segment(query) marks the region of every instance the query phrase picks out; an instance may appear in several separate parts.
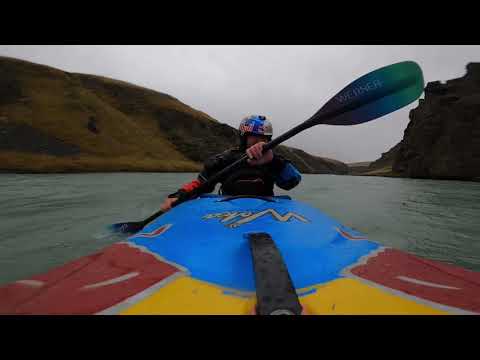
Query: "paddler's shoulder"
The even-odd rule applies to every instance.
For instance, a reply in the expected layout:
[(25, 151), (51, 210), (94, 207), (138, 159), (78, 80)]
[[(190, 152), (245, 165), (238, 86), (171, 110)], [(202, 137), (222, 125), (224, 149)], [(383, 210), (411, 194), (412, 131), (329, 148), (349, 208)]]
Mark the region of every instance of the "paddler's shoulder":
[(218, 154), (212, 156), (208, 158), (205, 162), (205, 166), (208, 168), (213, 168), (217, 166), (215, 165), (221, 165), (236, 161), (238, 159), (243, 155), (243, 152), (237, 148), (230, 148)]

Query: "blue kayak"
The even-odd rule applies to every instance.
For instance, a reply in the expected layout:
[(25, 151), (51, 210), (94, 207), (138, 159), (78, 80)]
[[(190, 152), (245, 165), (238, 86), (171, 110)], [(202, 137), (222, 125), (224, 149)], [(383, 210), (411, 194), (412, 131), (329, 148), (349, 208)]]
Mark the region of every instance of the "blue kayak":
[[(313, 207), (285, 196), (267, 197), (233, 197), (214, 195), (206, 195), (181, 204), (149, 224), (139, 233), (96, 253), (54, 269), (44, 274), (17, 281), (0, 288), (0, 313), (23, 314), (255, 314), (259, 304), (259, 281), (283, 272), (272, 266), (269, 276), (258, 270), (267, 258), (255, 258), (250, 240), (254, 234), (264, 234), (279, 257), (302, 314), (474, 314), (480, 312), (480, 274), (447, 264), (421, 258), (405, 252), (383, 246), (368, 239), (365, 235), (344, 226)], [(266, 291), (279, 291), (278, 285), (269, 290), (267, 281)]]

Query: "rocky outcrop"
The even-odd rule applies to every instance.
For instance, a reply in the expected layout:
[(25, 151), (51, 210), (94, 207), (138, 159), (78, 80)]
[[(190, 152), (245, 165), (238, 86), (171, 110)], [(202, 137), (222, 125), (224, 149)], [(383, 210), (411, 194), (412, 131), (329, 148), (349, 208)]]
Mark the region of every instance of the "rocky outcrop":
[(8, 67), (0, 63), (0, 106), (3, 105), (18, 101), (22, 96), (21, 87), (19, 81), (15, 78), (15, 74), (10, 72)]
[(470, 180), (480, 179), (480, 63), (469, 63), (467, 67), (467, 74), (461, 78), (450, 80), (445, 83), (439, 81), (428, 83), (425, 89), (425, 100), (421, 99), (417, 108), (411, 111), (409, 115), (410, 121), (404, 133), (404, 138), (395, 148), (393, 153), (389, 155), (389, 159), (393, 158), (392, 167), (393, 172), (409, 177), (418, 178)]
[(65, 157), (79, 154), (81, 151), (76, 145), (68, 144), (61, 140), (51, 136), (39, 130), (24, 124), (10, 124), (4, 120), (0, 120), (0, 150), (13, 151), (30, 152)]
[(220, 123), (216, 121), (192, 121), (191, 117), (175, 110), (163, 109), (158, 109), (153, 114), (155, 120), (157, 125), (166, 136), (168, 140), (174, 144), (178, 150), (184, 154), (189, 158), (197, 162), (202, 162), (207, 158), (235, 145), (238, 141), (237, 130), (228, 125)]
[(367, 169), (365, 170), (369, 171), (376, 170), (387, 167), (391, 167), (399, 149), (400, 149), (401, 143), (399, 143), (386, 152), (382, 154), (380, 158), (370, 163)]

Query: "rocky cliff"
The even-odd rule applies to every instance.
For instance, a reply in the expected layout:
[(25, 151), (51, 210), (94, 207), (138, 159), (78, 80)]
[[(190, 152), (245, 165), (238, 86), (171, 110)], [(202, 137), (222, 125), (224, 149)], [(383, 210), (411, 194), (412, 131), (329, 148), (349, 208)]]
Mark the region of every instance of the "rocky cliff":
[(400, 176), (416, 178), (470, 180), (478, 180), (480, 176), (480, 63), (468, 63), (465, 76), (442, 83), (438, 81), (428, 83), (425, 89), (425, 99), (420, 99), (417, 108), (411, 110), (409, 115), (410, 121), (404, 133), (403, 140), (370, 165), (369, 171), (362, 174), (374, 174), (380, 171), (380, 175)]
[(467, 67), (467, 72), (464, 77), (447, 81), (445, 84), (438, 82), (429, 83), (425, 89), (425, 99), (420, 101), (419, 106), (410, 112), (410, 121), (393, 163), (393, 171), (403, 174), (409, 177), (443, 179), (473, 180), (480, 177), (480, 63), (469, 63)]
[[(15, 59), (0, 57), (0, 171), (33, 172), (133, 171), (199, 171), (204, 159), (235, 145), (237, 141), (237, 130), (212, 118), (206, 114), (192, 108), (169, 95), (124, 82), (98, 76), (70, 73), (49, 67)], [(348, 172), (346, 165), (337, 161), (314, 156), (297, 149), (281, 146), (276, 150), (289, 159), (304, 173), (333, 173), (340, 174)]]

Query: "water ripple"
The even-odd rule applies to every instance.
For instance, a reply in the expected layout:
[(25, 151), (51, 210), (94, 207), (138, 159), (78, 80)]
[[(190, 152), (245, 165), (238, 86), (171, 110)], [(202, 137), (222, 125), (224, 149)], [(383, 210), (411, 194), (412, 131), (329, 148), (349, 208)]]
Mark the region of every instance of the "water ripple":
[[(197, 174), (117, 173), (113, 174), (90, 174), (22, 175), (0, 174), (0, 277), (0, 283), (12, 281), (39, 273), (84, 255), (90, 254), (103, 247), (122, 239), (105, 233), (105, 226), (115, 222), (141, 220), (157, 210), (164, 197)], [(277, 194), (286, 194), (312, 205), (346, 225), (364, 233), (374, 241), (428, 258), (447, 262), (480, 272), (480, 184), (466, 182), (321, 175), (304, 175), (300, 186), (289, 192), (277, 189)]]

